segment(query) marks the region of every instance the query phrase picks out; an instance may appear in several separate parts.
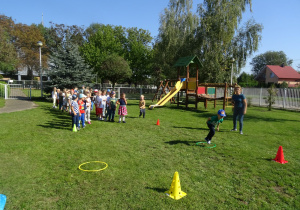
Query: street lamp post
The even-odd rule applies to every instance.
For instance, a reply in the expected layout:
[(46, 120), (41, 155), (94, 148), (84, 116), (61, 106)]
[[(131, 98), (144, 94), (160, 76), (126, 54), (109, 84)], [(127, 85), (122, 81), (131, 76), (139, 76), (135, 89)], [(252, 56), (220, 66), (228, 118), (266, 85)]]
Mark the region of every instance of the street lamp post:
[(233, 73), (233, 65), (235, 61), (235, 60), (233, 57), (231, 61), (232, 61), (231, 75), (230, 83), (231, 85), (230, 91), (231, 89), (230, 93), (232, 96), (232, 87)]
[(39, 47), (40, 62), (40, 79), (41, 93), (41, 97), (43, 97), (43, 91), (42, 76), (42, 67), (41, 52), (41, 48), (43, 45), (44, 44), (40, 41), (38, 41), (37, 44)]

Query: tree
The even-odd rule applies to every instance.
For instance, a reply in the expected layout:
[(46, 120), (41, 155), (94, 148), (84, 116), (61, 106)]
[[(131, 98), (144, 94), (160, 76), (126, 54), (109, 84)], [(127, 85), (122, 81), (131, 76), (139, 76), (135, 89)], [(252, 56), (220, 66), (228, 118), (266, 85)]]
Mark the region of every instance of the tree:
[(134, 83), (135, 85), (143, 83), (148, 77), (149, 77), (150, 73), (152, 58), (152, 50), (150, 46), (150, 45), (152, 38), (149, 32), (145, 30), (141, 29), (133, 28), (129, 28), (126, 30), (127, 34), (125, 48), (125, 58), (129, 63), (130, 67), (132, 71), (132, 75), (130, 79), (129, 78), (130, 83)]
[(124, 29), (118, 27), (114, 27), (110, 25), (104, 25), (100, 24), (98, 25), (92, 24), (92, 29), (88, 28), (86, 31), (89, 33), (88, 38), (86, 42), (80, 49), (83, 56), (87, 62), (93, 69), (94, 73), (97, 73), (102, 82), (105, 78), (101, 66), (103, 61), (106, 60), (109, 55), (116, 54), (121, 56), (124, 55), (124, 49), (120, 39), (123, 37)]
[(101, 72), (105, 75), (105, 79), (106, 78), (112, 82), (113, 88), (117, 82), (121, 82), (131, 77), (132, 73), (131, 69), (126, 60), (122, 57), (116, 54), (110, 54), (112, 55), (108, 55), (101, 65)]
[(283, 65), (281, 64), (287, 65), (291, 65), (293, 62), (293, 60), (287, 58), (286, 54), (282, 51), (268, 51), (264, 53), (256, 56), (255, 56), (250, 63), (252, 66), (252, 70), (251, 70), (255, 76), (267, 65)]
[(11, 43), (9, 34), (7, 33), (5, 29), (0, 26), (0, 70), (5, 73), (5, 74), (14, 72), (18, 66), (19, 60), (17, 57), (17, 54), (13, 44)]
[[(33, 80), (33, 72), (35, 71), (39, 72), (40, 64), (39, 57), (40, 59), (39, 48), (37, 45), (37, 42), (40, 41), (45, 44), (45, 40), (39, 29), (36, 25), (33, 25), (29, 26), (25, 24), (17, 24), (15, 25), (15, 29), (13, 32), (14, 40), (14, 44), (17, 50), (18, 55), (20, 60), (20, 63), (22, 67), (27, 67), (28, 73), (28, 77)], [(48, 57), (47, 52), (43, 52), (42, 55), (42, 66), (45, 67), (47, 66)], [(44, 46), (42, 49), (46, 47)]]
[(172, 67), (179, 58), (195, 54), (193, 53), (194, 38), (194, 34), (197, 27), (199, 18), (194, 14), (192, 12), (192, 0), (170, 0), (168, 7), (169, 8), (165, 8), (164, 13), (160, 17), (160, 22), (159, 33), (156, 39), (156, 42), (154, 46), (155, 64), (153, 68), (156, 69), (160, 69), (161, 73), (160, 77), (177, 78), (177, 71)]
[(242, 15), (248, 5), (251, 7), (251, 0), (222, 1), (220, 0), (205, 0), (198, 7), (198, 17), (191, 12), (192, 0), (170, 0), (169, 6), (161, 17), (161, 24), (159, 34), (154, 47), (155, 51), (155, 60), (158, 61), (159, 67), (163, 69), (163, 73), (168, 77), (174, 78), (177, 72), (172, 67), (178, 58), (196, 54), (200, 59), (203, 65), (199, 73), (199, 82), (229, 82), (230, 78), (232, 62), (232, 58), (235, 58), (234, 69), (234, 74), (237, 75), (245, 64), (247, 57), (258, 49), (258, 44), (261, 38), (262, 25), (256, 23), (252, 20), (247, 21), (246, 24), (239, 28), (239, 25), (242, 19)]
[(73, 88), (76, 86), (86, 85), (86, 86), (90, 85), (92, 76), (92, 71), (86, 63), (83, 57), (81, 57), (78, 46), (68, 39), (66, 39), (53, 51), (50, 57), (49, 66), (50, 68), (49, 75), (51, 79), (51, 87), (68, 88)]
[(234, 67), (234, 74), (239, 74), (240, 70), (245, 64), (247, 57), (257, 50), (259, 42), (261, 38), (262, 25), (256, 23), (252, 20), (247, 21), (246, 24), (239, 28), (238, 27), (242, 19), (242, 15), (248, 5), (249, 5), (251, 11), (251, 0), (224, 1), (216, 0), (204, 0), (203, 4), (200, 4), (198, 9), (200, 18), (200, 23), (196, 33), (196, 50), (204, 67), (203, 71), (200, 71), (200, 81), (209, 82), (228, 82), (230, 77), (231, 72), (232, 58), (235, 58)]
[(254, 75), (248, 74), (244, 72), (242, 72), (240, 76), (237, 79), (238, 84), (243, 87), (254, 87), (258, 85), (258, 82), (254, 79)]
[(4, 15), (0, 15), (0, 66), (0, 70), (5, 73), (10, 73), (15, 72), (17, 67), (19, 63), (19, 59), (18, 59), (16, 50), (13, 44), (13, 38), (12, 33), (14, 29), (15, 25), (14, 21), (11, 18)]
[(275, 100), (277, 95), (277, 89), (276, 89), (274, 84), (273, 84), (267, 89), (268, 95), (266, 99), (266, 103), (268, 104), (268, 110), (271, 111), (272, 109), (272, 105), (275, 104)]

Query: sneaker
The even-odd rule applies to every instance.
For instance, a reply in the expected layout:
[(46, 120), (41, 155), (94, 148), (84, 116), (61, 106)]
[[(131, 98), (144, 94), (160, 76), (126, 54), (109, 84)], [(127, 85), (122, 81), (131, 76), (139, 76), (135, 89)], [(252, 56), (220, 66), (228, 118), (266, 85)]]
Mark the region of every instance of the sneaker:
[(111, 122), (115, 122), (112, 118)]
[(237, 129), (231, 129), (233, 130), (229, 130), (232, 131), (237, 131)]
[(85, 128), (87, 126), (85, 125), (82, 127)]
[(240, 134), (243, 135), (243, 133), (244, 132), (240, 131)]
[(209, 141), (206, 137), (205, 140), (209, 145), (211, 143), (210, 140)]
[(91, 124), (91, 122), (89, 121), (86, 123)]
[(118, 121), (118, 123), (121, 123), (121, 121)]
[(80, 127), (77, 127), (77, 131), (81, 130), (80, 129)]
[(123, 123), (126, 123), (126, 121), (123, 121)]

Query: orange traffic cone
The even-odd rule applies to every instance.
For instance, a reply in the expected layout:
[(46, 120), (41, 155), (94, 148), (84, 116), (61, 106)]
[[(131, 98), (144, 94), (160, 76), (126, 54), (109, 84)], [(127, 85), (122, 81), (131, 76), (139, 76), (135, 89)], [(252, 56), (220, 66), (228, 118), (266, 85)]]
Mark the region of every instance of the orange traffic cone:
[(284, 164), (288, 162), (289, 161), (284, 160), (284, 156), (282, 146), (279, 146), (279, 148), (276, 156), (274, 160), (273, 158), (273, 160), (279, 163)]
[(160, 123), (158, 118), (156, 125), (160, 126)]

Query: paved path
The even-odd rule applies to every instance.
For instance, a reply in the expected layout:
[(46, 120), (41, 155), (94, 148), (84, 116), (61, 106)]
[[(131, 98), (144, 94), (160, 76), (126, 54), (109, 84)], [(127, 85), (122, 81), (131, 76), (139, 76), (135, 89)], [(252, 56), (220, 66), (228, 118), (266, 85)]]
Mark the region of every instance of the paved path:
[(5, 101), (5, 106), (2, 108), (0, 108), (0, 114), (3, 113), (8, 113), (12, 112), (21, 111), (34, 108), (38, 106), (31, 101), (27, 100), (12, 99), (8, 99), (6, 100)]

